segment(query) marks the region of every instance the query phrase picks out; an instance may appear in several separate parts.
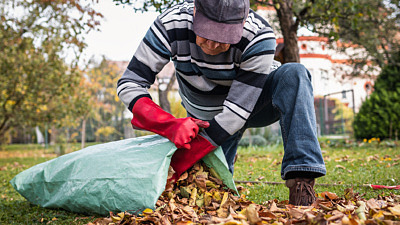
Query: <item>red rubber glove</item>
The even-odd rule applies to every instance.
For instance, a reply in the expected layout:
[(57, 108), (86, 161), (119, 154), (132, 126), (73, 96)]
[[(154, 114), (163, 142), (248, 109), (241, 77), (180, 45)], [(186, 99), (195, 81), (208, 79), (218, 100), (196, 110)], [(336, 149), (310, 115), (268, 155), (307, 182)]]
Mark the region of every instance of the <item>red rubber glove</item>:
[(185, 118), (176, 118), (172, 115), (166, 112), (159, 106), (153, 102), (150, 98), (146, 97), (141, 97), (134, 105), (132, 111), (133, 115), (133, 119), (131, 121), (132, 127), (135, 129), (139, 128), (146, 130), (151, 131), (160, 135), (167, 138), (176, 145), (177, 148), (191, 149), (190, 143), (197, 135), (199, 131), (199, 127), (203, 128), (207, 128), (210, 124), (208, 122), (189, 117)]
[(191, 167), (198, 161), (218, 147), (212, 145), (209, 141), (200, 135), (197, 135), (190, 144), (192, 149), (179, 149), (173, 154), (170, 165), (174, 169), (175, 173), (169, 180), (171, 182), (176, 182), (183, 173)]

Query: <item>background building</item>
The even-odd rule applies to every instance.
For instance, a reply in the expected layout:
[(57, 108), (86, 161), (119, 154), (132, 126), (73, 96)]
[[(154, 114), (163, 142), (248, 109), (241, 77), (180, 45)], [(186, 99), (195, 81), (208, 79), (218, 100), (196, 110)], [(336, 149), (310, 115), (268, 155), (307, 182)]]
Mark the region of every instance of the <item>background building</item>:
[[(312, 76), (312, 83), (315, 100), (315, 108), (319, 134), (328, 135), (343, 134), (350, 135), (352, 132), (351, 122), (355, 113), (357, 113), (363, 102), (373, 90), (373, 83), (380, 71), (376, 70), (369, 74), (357, 74), (357, 76), (349, 76), (353, 71), (353, 67), (351, 64), (351, 57), (354, 53), (363, 54), (362, 50), (350, 44), (345, 45), (339, 41), (333, 43), (329, 43), (327, 37), (321, 37), (305, 28), (300, 28), (297, 33), (300, 59), (300, 63), (304, 65), (310, 72)], [(277, 21), (276, 10), (272, 7), (259, 7), (257, 12), (265, 18), (271, 25), (274, 29), (277, 40), (277, 45), (275, 59), (279, 61), (283, 62), (283, 55), (284, 43), (283, 38), (280, 32), (279, 22)], [(345, 47), (346, 51), (339, 51), (337, 47)]]

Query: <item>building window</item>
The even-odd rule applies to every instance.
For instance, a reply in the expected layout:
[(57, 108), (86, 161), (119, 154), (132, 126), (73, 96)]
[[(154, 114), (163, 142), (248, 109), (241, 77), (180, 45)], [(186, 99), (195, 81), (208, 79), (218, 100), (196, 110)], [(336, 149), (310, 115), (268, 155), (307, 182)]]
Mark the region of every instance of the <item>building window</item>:
[(370, 95), (373, 91), (373, 85), (371, 81), (366, 81), (364, 85), (364, 88), (368, 95)]

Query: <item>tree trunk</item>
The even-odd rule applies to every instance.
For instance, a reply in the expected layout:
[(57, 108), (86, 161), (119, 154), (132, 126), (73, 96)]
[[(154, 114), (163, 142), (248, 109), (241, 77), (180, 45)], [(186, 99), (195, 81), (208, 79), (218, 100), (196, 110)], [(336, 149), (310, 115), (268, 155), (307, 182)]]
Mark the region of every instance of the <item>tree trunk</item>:
[(85, 147), (86, 137), (86, 121), (87, 121), (85, 117), (82, 122), (81, 135), (81, 148), (84, 148)]
[(171, 109), (170, 104), (168, 98), (168, 92), (170, 91), (166, 90), (162, 91), (159, 87), (158, 91), (160, 107), (165, 111), (169, 113), (171, 113)]
[(247, 131), (249, 143), (249, 146), (252, 146), (253, 142), (252, 144), (252, 134), (250, 130), (250, 129), (245, 130)]
[(122, 138), (125, 138), (124, 125), (125, 124), (124, 121), (125, 123), (124, 118), (124, 109), (126, 108), (122, 109), (121, 109), (120, 113), (119, 126), (119, 130), (122, 135)]
[(280, 1), (274, 0), (275, 8), (279, 19), (281, 30), (283, 36), (284, 42), (284, 48), (283, 52), (284, 58), (284, 63), (293, 62), (300, 62), (297, 33), (298, 25), (294, 20), (292, 5), (293, 4), (291, 0), (278, 0)]
[(58, 131), (56, 127), (53, 124), (51, 127), (51, 132), (50, 145), (55, 145), (57, 142), (58, 135)]
[(158, 89), (158, 93), (159, 97), (160, 107), (164, 110), (169, 113), (171, 113), (171, 109), (169, 100), (168, 99), (168, 94), (169, 92), (172, 88), (175, 82), (176, 78), (174, 74), (175, 73), (173, 73), (169, 82), (165, 90), (161, 90), (160, 86)]
[(7, 142), (8, 137), (7, 139), (8, 132), (7, 134), (7, 132), (11, 127), (8, 122), (8, 118), (4, 118), (1, 124), (0, 125), (0, 145), (2, 144), (6, 144)]
[(8, 141), (8, 137), (6, 137), (10, 134), (6, 132), (9, 130), (9, 127), (4, 127), (6, 128), (1, 129), (0, 134), (0, 145), (2, 144), (6, 144), (8, 143), (7, 139)]

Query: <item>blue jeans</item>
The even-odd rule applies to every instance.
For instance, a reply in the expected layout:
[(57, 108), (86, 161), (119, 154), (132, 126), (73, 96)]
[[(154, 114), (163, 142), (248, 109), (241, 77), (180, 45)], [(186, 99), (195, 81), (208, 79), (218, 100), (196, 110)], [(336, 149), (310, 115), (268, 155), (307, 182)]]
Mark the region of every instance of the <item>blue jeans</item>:
[(284, 180), (289, 179), (288, 174), (295, 174), (301, 177), (318, 177), (326, 174), (326, 170), (319, 143), (317, 138), (313, 91), (311, 83), (311, 76), (309, 72), (302, 64), (288, 62), (269, 74), (261, 95), (253, 111), (244, 127), (233, 135), (225, 142), (221, 146), (224, 152), (230, 170), (233, 174), (233, 166), (238, 144), (246, 128), (262, 127), (267, 126), (279, 120), (282, 133), (284, 148), (284, 153), (281, 170), (281, 176)]

